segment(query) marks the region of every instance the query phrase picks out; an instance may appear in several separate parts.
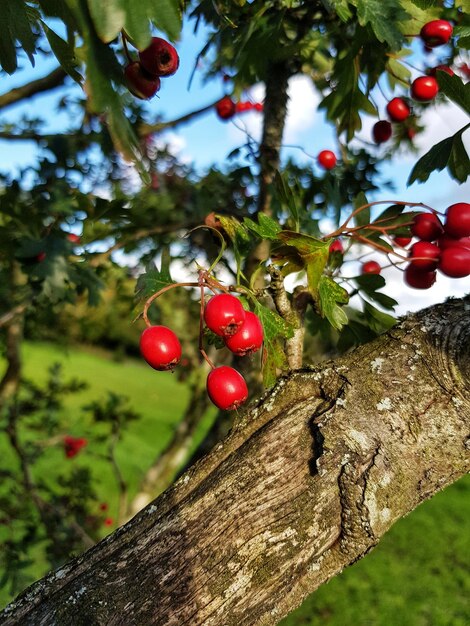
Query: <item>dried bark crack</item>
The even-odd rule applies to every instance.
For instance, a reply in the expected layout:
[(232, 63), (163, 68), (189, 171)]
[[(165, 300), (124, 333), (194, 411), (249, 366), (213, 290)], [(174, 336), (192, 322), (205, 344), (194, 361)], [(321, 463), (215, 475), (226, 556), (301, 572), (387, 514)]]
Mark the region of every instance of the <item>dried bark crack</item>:
[(449, 301), (404, 319), (387, 334), (340, 359), (317, 368), (297, 371), (283, 379), (241, 418), (227, 438), (186, 473), (177, 483), (126, 525), (68, 565), (32, 586), (0, 615), (3, 626), (57, 624), (63, 626), (132, 624), (238, 626), (275, 624), (311, 592), (372, 549), (392, 524), (427, 498), (468, 471), (470, 464), (470, 298)]

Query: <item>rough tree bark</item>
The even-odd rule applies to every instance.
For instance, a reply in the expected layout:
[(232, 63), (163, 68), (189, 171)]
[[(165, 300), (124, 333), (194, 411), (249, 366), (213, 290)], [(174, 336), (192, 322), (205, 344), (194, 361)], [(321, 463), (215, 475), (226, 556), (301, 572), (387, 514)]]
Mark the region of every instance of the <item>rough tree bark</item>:
[(0, 615), (3, 626), (57, 624), (61, 626), (136, 624), (230, 626), (275, 624), (320, 585), (368, 552), (395, 521), (470, 469), (470, 298), (452, 300), (401, 320), (389, 333), (339, 359), (317, 368), (298, 371), (283, 379), (237, 422), (229, 436), (164, 494), (123, 527), (71, 563), (32, 586)]

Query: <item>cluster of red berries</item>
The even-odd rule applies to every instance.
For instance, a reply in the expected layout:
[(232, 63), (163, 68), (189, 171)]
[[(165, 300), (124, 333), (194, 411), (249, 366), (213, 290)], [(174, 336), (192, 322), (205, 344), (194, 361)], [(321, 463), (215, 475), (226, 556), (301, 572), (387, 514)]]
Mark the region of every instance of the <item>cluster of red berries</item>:
[[(257, 315), (244, 309), (239, 299), (229, 294), (220, 294), (212, 297), (204, 308), (204, 320), (207, 327), (218, 336), (223, 338), (226, 347), (238, 356), (244, 356), (255, 353), (261, 348), (263, 341), (263, 330), (262, 325)], [(172, 370), (180, 361), (182, 352), (181, 345), (175, 333), (170, 329), (164, 326), (149, 326), (142, 333), (140, 343), (140, 350), (143, 357), (150, 366), (157, 370)], [(248, 391), (246, 383), (242, 375), (234, 369), (228, 366), (213, 367), (207, 378), (207, 392), (212, 402), (221, 410), (231, 410), (235, 409), (245, 402), (248, 396)]]
[(68, 435), (65, 435), (63, 441), (64, 450), (67, 458), (72, 458), (76, 456), (82, 448), (86, 446), (88, 443), (87, 439), (83, 438), (79, 438)]
[(215, 110), (218, 117), (222, 120), (227, 120), (232, 118), (236, 114), (253, 110), (258, 112), (262, 112), (264, 107), (263, 103), (253, 103), (249, 101), (242, 101), (236, 102), (228, 96), (225, 96), (217, 102), (215, 106)]
[[(410, 87), (410, 94), (413, 100), (420, 102), (429, 102), (435, 98), (439, 90), (438, 84), (435, 76), (437, 70), (442, 70), (453, 76), (454, 73), (452, 69), (445, 65), (439, 65), (430, 70), (426, 76), (417, 77), (412, 83)], [(419, 33), (426, 46), (433, 48), (448, 43), (452, 35), (453, 29), (452, 25), (447, 20), (434, 20), (424, 25)], [(386, 109), (390, 120), (398, 123), (403, 122), (411, 115), (411, 107), (405, 99), (398, 97), (394, 97), (387, 105)], [(373, 127), (372, 132), (375, 143), (380, 144), (389, 140), (392, 135), (392, 126), (389, 120), (380, 120)]]
[(132, 61), (125, 68), (124, 72), (129, 90), (137, 97), (141, 99), (148, 99), (154, 96), (159, 90), (161, 86), (161, 78), (173, 75), (177, 70), (179, 66), (179, 57), (177, 51), (170, 43), (163, 39), (158, 37), (153, 37), (149, 46), (143, 50), (139, 52), (139, 61)]
[(412, 245), (410, 251), (410, 262), (405, 271), (405, 282), (413, 288), (426, 289), (432, 286), (436, 279), (436, 268), (445, 275), (454, 278), (462, 278), (470, 275), (470, 203), (457, 203), (448, 207), (446, 211), (444, 225), (435, 213), (421, 213), (415, 216), (411, 229), (411, 233), (420, 240)]

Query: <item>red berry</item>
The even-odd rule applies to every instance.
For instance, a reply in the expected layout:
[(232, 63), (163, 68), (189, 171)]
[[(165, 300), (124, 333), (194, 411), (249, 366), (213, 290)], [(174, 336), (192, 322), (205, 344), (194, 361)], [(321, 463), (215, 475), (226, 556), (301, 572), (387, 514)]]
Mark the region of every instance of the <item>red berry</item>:
[(436, 47), (448, 43), (452, 35), (453, 29), (452, 25), (447, 20), (437, 19), (439, 20), (434, 20), (427, 23), (423, 26), (420, 32), (420, 37), (428, 47)]
[(416, 135), (416, 129), (412, 128), (407, 128), (406, 130), (406, 134), (409, 140), (412, 141)]
[(114, 522), (112, 518), (108, 517), (106, 518), (105, 518), (104, 522), (103, 522), (105, 526), (112, 526)]
[(319, 165), (325, 169), (330, 170), (334, 168), (337, 162), (337, 158), (335, 154), (330, 150), (322, 150), (318, 155), (317, 160)]
[(182, 351), (180, 343), (174, 332), (165, 326), (152, 326), (145, 329), (141, 335), (140, 344), (140, 350), (143, 357), (150, 366), (155, 369), (161, 371), (172, 370), (180, 361)]
[(411, 96), (416, 100), (421, 102), (425, 102), (433, 100), (437, 94), (439, 90), (438, 84), (435, 78), (431, 76), (421, 76), (414, 80), (411, 86)]
[(77, 235), (73, 233), (69, 233), (68, 235), (67, 233), (67, 238), (71, 243), (78, 244), (80, 243), (80, 237)]
[(336, 239), (330, 244), (329, 249), (329, 253), (332, 254), (330, 253), (338, 252), (342, 254), (344, 250), (343, 245), (340, 239)]
[(225, 96), (215, 104), (216, 113), (220, 119), (225, 120), (230, 119), (235, 114), (236, 110), (236, 105), (233, 101), (229, 96)]
[(72, 458), (77, 455), (81, 448), (85, 447), (88, 443), (87, 439), (83, 438), (78, 438), (68, 435), (66, 435), (63, 440), (65, 454), (67, 458)]
[(264, 106), (263, 103), (255, 103), (254, 105), (254, 109), (259, 112), (262, 112), (264, 110)]
[(164, 77), (172, 75), (176, 72), (179, 66), (179, 57), (177, 51), (170, 43), (163, 39), (158, 37), (153, 37), (150, 45), (145, 49), (139, 52), (140, 61), (145, 71), (154, 77)]
[(236, 334), (244, 322), (246, 317), (245, 311), (239, 299), (229, 294), (220, 294), (214, 296), (210, 299), (205, 307), (204, 314), (204, 319), (206, 324), (209, 329), (219, 336), (227, 337)]
[(443, 227), (441, 222), (437, 216), (433, 213), (420, 213), (413, 218), (413, 223), (411, 226), (411, 231), (413, 235), (424, 241), (433, 241), (439, 238), (443, 232)]
[(447, 248), (456, 246), (459, 247), (470, 248), (470, 237), (464, 237), (458, 239), (445, 234), (438, 239), (437, 243), (439, 247), (443, 250)]
[(438, 266), (439, 270), (446, 275), (453, 278), (462, 278), (470, 275), (470, 248), (454, 246), (442, 250)]
[(44, 261), (46, 257), (46, 253), (43, 251), (36, 256), (36, 261), (39, 263)]
[(245, 311), (245, 320), (237, 333), (225, 339), (225, 344), (231, 351), (239, 356), (244, 356), (256, 352), (261, 348), (263, 341), (263, 327), (257, 315), (249, 311)]
[(405, 282), (409, 286), (413, 288), (420, 289), (428, 289), (435, 283), (436, 279), (436, 271), (425, 271), (421, 270), (410, 264), (405, 270), (404, 274), (404, 278)]
[(100, 503), (99, 508), (102, 511), (107, 511), (109, 507), (107, 503)]
[(387, 105), (386, 109), (390, 119), (395, 122), (401, 122), (408, 118), (411, 112), (411, 110), (407, 103), (401, 98), (396, 97), (391, 100)]
[(412, 238), (410, 237), (401, 237), (397, 236), (395, 237), (394, 238), (394, 243), (401, 247), (406, 247), (412, 240)]
[(383, 143), (389, 140), (392, 134), (392, 127), (390, 122), (386, 120), (382, 120), (375, 123), (372, 130), (373, 137), (374, 141), (378, 144)]
[(452, 76), (456, 73), (448, 66), (443, 64), (441, 64), (437, 66), (428, 70), (428, 74), (432, 76), (436, 76), (437, 69), (438, 70), (443, 71), (450, 75), (451, 76)]
[(362, 274), (380, 274), (381, 270), (381, 267), (378, 262), (374, 261), (368, 261), (364, 263), (363, 263), (361, 271)]
[(129, 91), (135, 96), (141, 99), (149, 99), (155, 95), (160, 89), (160, 79), (157, 77), (148, 76), (146, 72), (143, 69), (139, 62), (133, 62), (126, 66), (124, 71)]
[(446, 211), (446, 218), (444, 228), (445, 232), (455, 238), (460, 238), (470, 236), (470, 204), (468, 203), (461, 202), (449, 206)]
[(414, 267), (423, 271), (432, 271), (436, 266), (441, 252), (438, 246), (432, 243), (425, 241), (419, 241), (412, 246), (410, 250), (410, 262)]
[(235, 111), (238, 113), (247, 111), (251, 110), (255, 107), (254, 106), (251, 102), (247, 101), (248, 102), (237, 102), (235, 105)]
[(246, 383), (242, 375), (234, 369), (228, 366), (221, 366), (212, 370), (209, 374), (207, 380), (207, 392), (211, 401), (221, 410), (233, 410), (245, 402), (248, 396), (248, 391)]

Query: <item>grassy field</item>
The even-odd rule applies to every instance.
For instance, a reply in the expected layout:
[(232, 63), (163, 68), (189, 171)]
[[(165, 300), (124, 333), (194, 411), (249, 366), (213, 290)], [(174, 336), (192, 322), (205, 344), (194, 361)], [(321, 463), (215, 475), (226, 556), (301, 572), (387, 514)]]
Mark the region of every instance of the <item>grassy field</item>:
[[(470, 478), (466, 477), (440, 494), (395, 525), (371, 554), (310, 596), (301, 607), (281, 623), (286, 626), (470, 626)], [(48, 366), (57, 360), (63, 364), (65, 378), (77, 377), (90, 383), (87, 390), (66, 398), (64, 411), (69, 433), (78, 436), (87, 436), (89, 425), (81, 407), (91, 400), (100, 398), (109, 390), (127, 395), (134, 410), (141, 414), (141, 419), (131, 424), (118, 449), (118, 460), (133, 492), (136, 488), (141, 475), (169, 439), (187, 400), (187, 389), (168, 373), (157, 373), (139, 361), (112, 362), (102, 353), (74, 348), (65, 349), (49, 344), (26, 344), (24, 348), (25, 375), (37, 382), (46, 380)], [(110, 503), (110, 515), (114, 516), (117, 503), (115, 483), (107, 463), (97, 458), (94, 443), (90, 437), (90, 444), (72, 462), (77, 464), (92, 465), (100, 501)], [(52, 449), (40, 471), (52, 474), (59, 472), (66, 462), (61, 447)], [(7, 454), (5, 442), (0, 436), (0, 453)], [(200, 437), (210, 421), (212, 413), (205, 418)], [(0, 592), (0, 603), (5, 604), (9, 599)], [(39, 561), (35, 567), (39, 577), (42, 565)]]

